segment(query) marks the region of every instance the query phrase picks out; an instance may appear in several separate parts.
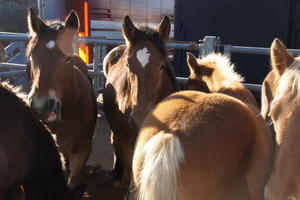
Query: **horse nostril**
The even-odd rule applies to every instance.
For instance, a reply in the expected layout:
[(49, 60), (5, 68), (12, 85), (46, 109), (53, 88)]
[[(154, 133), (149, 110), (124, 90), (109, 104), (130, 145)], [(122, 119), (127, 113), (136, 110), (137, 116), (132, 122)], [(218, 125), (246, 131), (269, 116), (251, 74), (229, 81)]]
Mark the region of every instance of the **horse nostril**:
[(48, 102), (48, 108), (52, 109), (53, 108), (54, 108), (56, 101), (53, 99), (49, 99)]

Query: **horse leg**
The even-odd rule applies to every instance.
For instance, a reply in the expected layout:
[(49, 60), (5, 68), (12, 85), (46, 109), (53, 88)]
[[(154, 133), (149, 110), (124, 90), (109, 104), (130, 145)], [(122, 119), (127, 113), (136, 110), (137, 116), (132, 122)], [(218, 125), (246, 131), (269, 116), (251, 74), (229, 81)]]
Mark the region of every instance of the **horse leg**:
[(123, 164), (121, 154), (121, 144), (120, 140), (117, 133), (116, 135), (112, 130), (111, 132), (111, 143), (113, 144), (114, 148), (114, 155), (115, 157), (113, 169), (114, 174), (114, 178), (116, 181), (121, 180), (123, 172)]
[(122, 176), (123, 170), (123, 166), (122, 162), (120, 158), (116, 153), (115, 155), (114, 170), (114, 179), (116, 180), (120, 180)]
[(91, 152), (91, 139), (83, 144), (79, 144), (75, 150), (69, 154), (68, 158), (69, 158), (70, 171), (70, 175), (68, 183), (70, 189), (74, 189), (75, 188), (79, 185), (83, 183), (84, 175), (84, 168), (87, 161)]
[(130, 137), (126, 137), (126, 135), (122, 135), (120, 134), (118, 135), (113, 132), (112, 133), (112, 144), (114, 145), (115, 153), (115, 158), (116, 158), (114, 166), (114, 170), (115, 176), (117, 180), (121, 180), (120, 185), (121, 186), (123, 186), (128, 187), (131, 179), (131, 175), (132, 159), (133, 154), (134, 142), (131, 142), (131, 141)]

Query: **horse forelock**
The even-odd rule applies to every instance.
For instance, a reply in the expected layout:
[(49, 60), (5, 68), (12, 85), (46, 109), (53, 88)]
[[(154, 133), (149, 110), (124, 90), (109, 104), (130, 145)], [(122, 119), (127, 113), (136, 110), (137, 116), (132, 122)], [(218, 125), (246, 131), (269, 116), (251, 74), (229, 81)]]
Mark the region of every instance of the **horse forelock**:
[(46, 26), (42, 29), (41, 29), (39, 33), (34, 35), (31, 35), (31, 38), (28, 44), (26, 50), (26, 52), (27, 58), (30, 54), (30, 52), (34, 46), (38, 41), (39, 38), (42, 38), (46, 36), (52, 35), (56, 35), (63, 29), (65, 25), (64, 22), (58, 21), (46, 21)]
[(219, 88), (225, 87), (229, 85), (234, 85), (234, 83), (240, 83), (244, 81), (244, 78), (239, 74), (235, 71), (235, 65), (229, 61), (231, 60), (226, 56), (219, 53), (213, 53), (204, 57), (198, 61), (200, 65), (207, 65), (207, 63), (211, 63), (208, 67), (214, 68), (213, 75), (216, 79), (214, 84), (217, 84)]
[(138, 32), (137, 32), (133, 41), (131, 41), (131, 44), (132, 46), (142, 41), (150, 41), (159, 51), (162, 55), (164, 57), (166, 57), (167, 53), (165, 48), (163, 40), (159, 38), (159, 33), (153, 28), (146, 25), (142, 25), (138, 27)]

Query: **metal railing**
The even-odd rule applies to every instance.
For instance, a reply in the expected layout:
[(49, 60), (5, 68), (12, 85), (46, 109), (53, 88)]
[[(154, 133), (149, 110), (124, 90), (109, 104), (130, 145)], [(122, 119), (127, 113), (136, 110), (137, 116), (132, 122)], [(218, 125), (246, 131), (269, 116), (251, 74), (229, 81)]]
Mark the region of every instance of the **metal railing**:
[[(179, 49), (183, 49), (192, 51), (199, 50), (199, 58), (212, 52), (217, 52), (222, 48), (224, 54), (230, 57), (232, 53), (253, 54), (261, 54), (266, 55), (270, 54), (270, 48), (254, 47), (235, 46), (229, 45), (225, 45), (221, 44), (220, 39), (214, 36), (207, 36), (203, 39), (198, 42), (170, 42), (166, 44), (167, 48)], [(103, 49), (106, 45), (118, 45), (125, 44), (124, 40), (110, 40), (101, 38), (93, 37), (77, 37), (76, 39), (78, 43), (90, 44), (94, 45), (94, 58), (93, 63), (88, 65), (89, 69), (89, 74), (93, 79), (93, 83), (94, 87), (97, 92), (102, 91), (103, 82), (101, 77), (103, 77), (102, 60), (104, 56)], [(8, 78), (16, 76), (21, 76), (26, 74), (26, 65), (9, 63), (0, 63), (0, 70), (5, 70), (9, 69), (14, 71), (0, 72), (0, 77), (4, 78)], [(18, 33), (14, 33), (0, 32), (0, 41), (20, 41), (27, 42), (29, 38), (28, 34)], [(245, 83), (245, 86), (251, 90), (256, 91), (260, 91), (262, 85), (255, 84), (251, 84)], [(187, 82), (187, 78), (183, 77), (176, 77), (178, 84), (183, 84)], [(289, 49), (287, 50), (295, 55), (300, 55), (300, 50), (296, 49)]]

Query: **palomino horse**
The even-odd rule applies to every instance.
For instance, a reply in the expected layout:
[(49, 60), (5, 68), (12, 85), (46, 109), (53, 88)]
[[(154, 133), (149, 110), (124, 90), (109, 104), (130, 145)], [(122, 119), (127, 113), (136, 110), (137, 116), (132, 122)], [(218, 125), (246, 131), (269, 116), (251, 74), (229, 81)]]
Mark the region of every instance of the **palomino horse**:
[(97, 107), (95, 95), (91, 84), (87, 75), (87, 67), (79, 57), (72, 54), (72, 39), (77, 33), (79, 26), (79, 21), (76, 13), (71, 11), (64, 24), (60, 22), (53, 22), (48, 25), (34, 14), (30, 8), (28, 15), (28, 23), (31, 39), (27, 48), (27, 52), (30, 62), (31, 90), (29, 94), (29, 98), (32, 111), (35, 117), (45, 123), (56, 137), (56, 143), (68, 162), (70, 171), (69, 183), (70, 189), (83, 182), (83, 170), (91, 151), (92, 138), (94, 131), (97, 115)]
[(80, 197), (76, 198), (69, 196), (67, 187), (58, 151), (50, 134), (44, 126), (34, 120), (28, 107), (23, 99), (25, 95), (21, 98), (15, 94), (21, 94), (14, 88), (5, 83), (0, 83), (0, 127), (1, 131), (0, 138), (0, 200), (11, 199), (7, 196), (11, 189), (19, 184), (22, 184), (27, 200), (53, 200), (80, 199)]
[(167, 16), (162, 20), (157, 31), (147, 26), (136, 28), (128, 16), (125, 16), (123, 23), (123, 34), (126, 41), (126, 45), (119, 46), (112, 50), (104, 59), (104, 70), (107, 80), (103, 95), (105, 113), (113, 133), (112, 141), (115, 149), (116, 161), (114, 166), (117, 178), (121, 178), (121, 184), (127, 187), (131, 177), (132, 158), (134, 146), (139, 127), (147, 114), (158, 102), (176, 90), (175, 76), (173, 75), (167, 59), (167, 53), (163, 44), (168, 40), (170, 29), (170, 21)]
[(253, 96), (241, 83), (242, 77), (233, 71), (233, 67), (227, 58), (220, 55), (214, 54), (197, 61), (193, 54), (188, 54), (188, 63), (191, 69), (191, 79), (198, 78), (193, 83), (200, 83), (200, 88), (209, 89), (210, 93), (205, 93), (197, 91), (184, 91), (172, 94), (154, 108), (145, 119), (140, 129), (133, 160), (133, 172), (134, 184), (137, 189), (137, 200), (183, 200), (206, 199), (218, 200), (223, 199), (263, 199), (263, 190), (268, 178), (268, 172), (271, 166), (272, 144), (268, 129), (261, 117), (257, 116), (258, 110)]
[(266, 199), (279, 200), (295, 200), (300, 199), (300, 178), (299, 174), (300, 166), (299, 153), (300, 155), (299, 136), (299, 126), (298, 126), (300, 115), (300, 57), (295, 57), (289, 53), (283, 43), (279, 39), (275, 39), (272, 44), (271, 49), (271, 55), (272, 71), (268, 74), (263, 83), (262, 92), (262, 114), (266, 119), (269, 115), (272, 120), (276, 134), (276, 139), (275, 158), (274, 165), (270, 179), (265, 190)]

